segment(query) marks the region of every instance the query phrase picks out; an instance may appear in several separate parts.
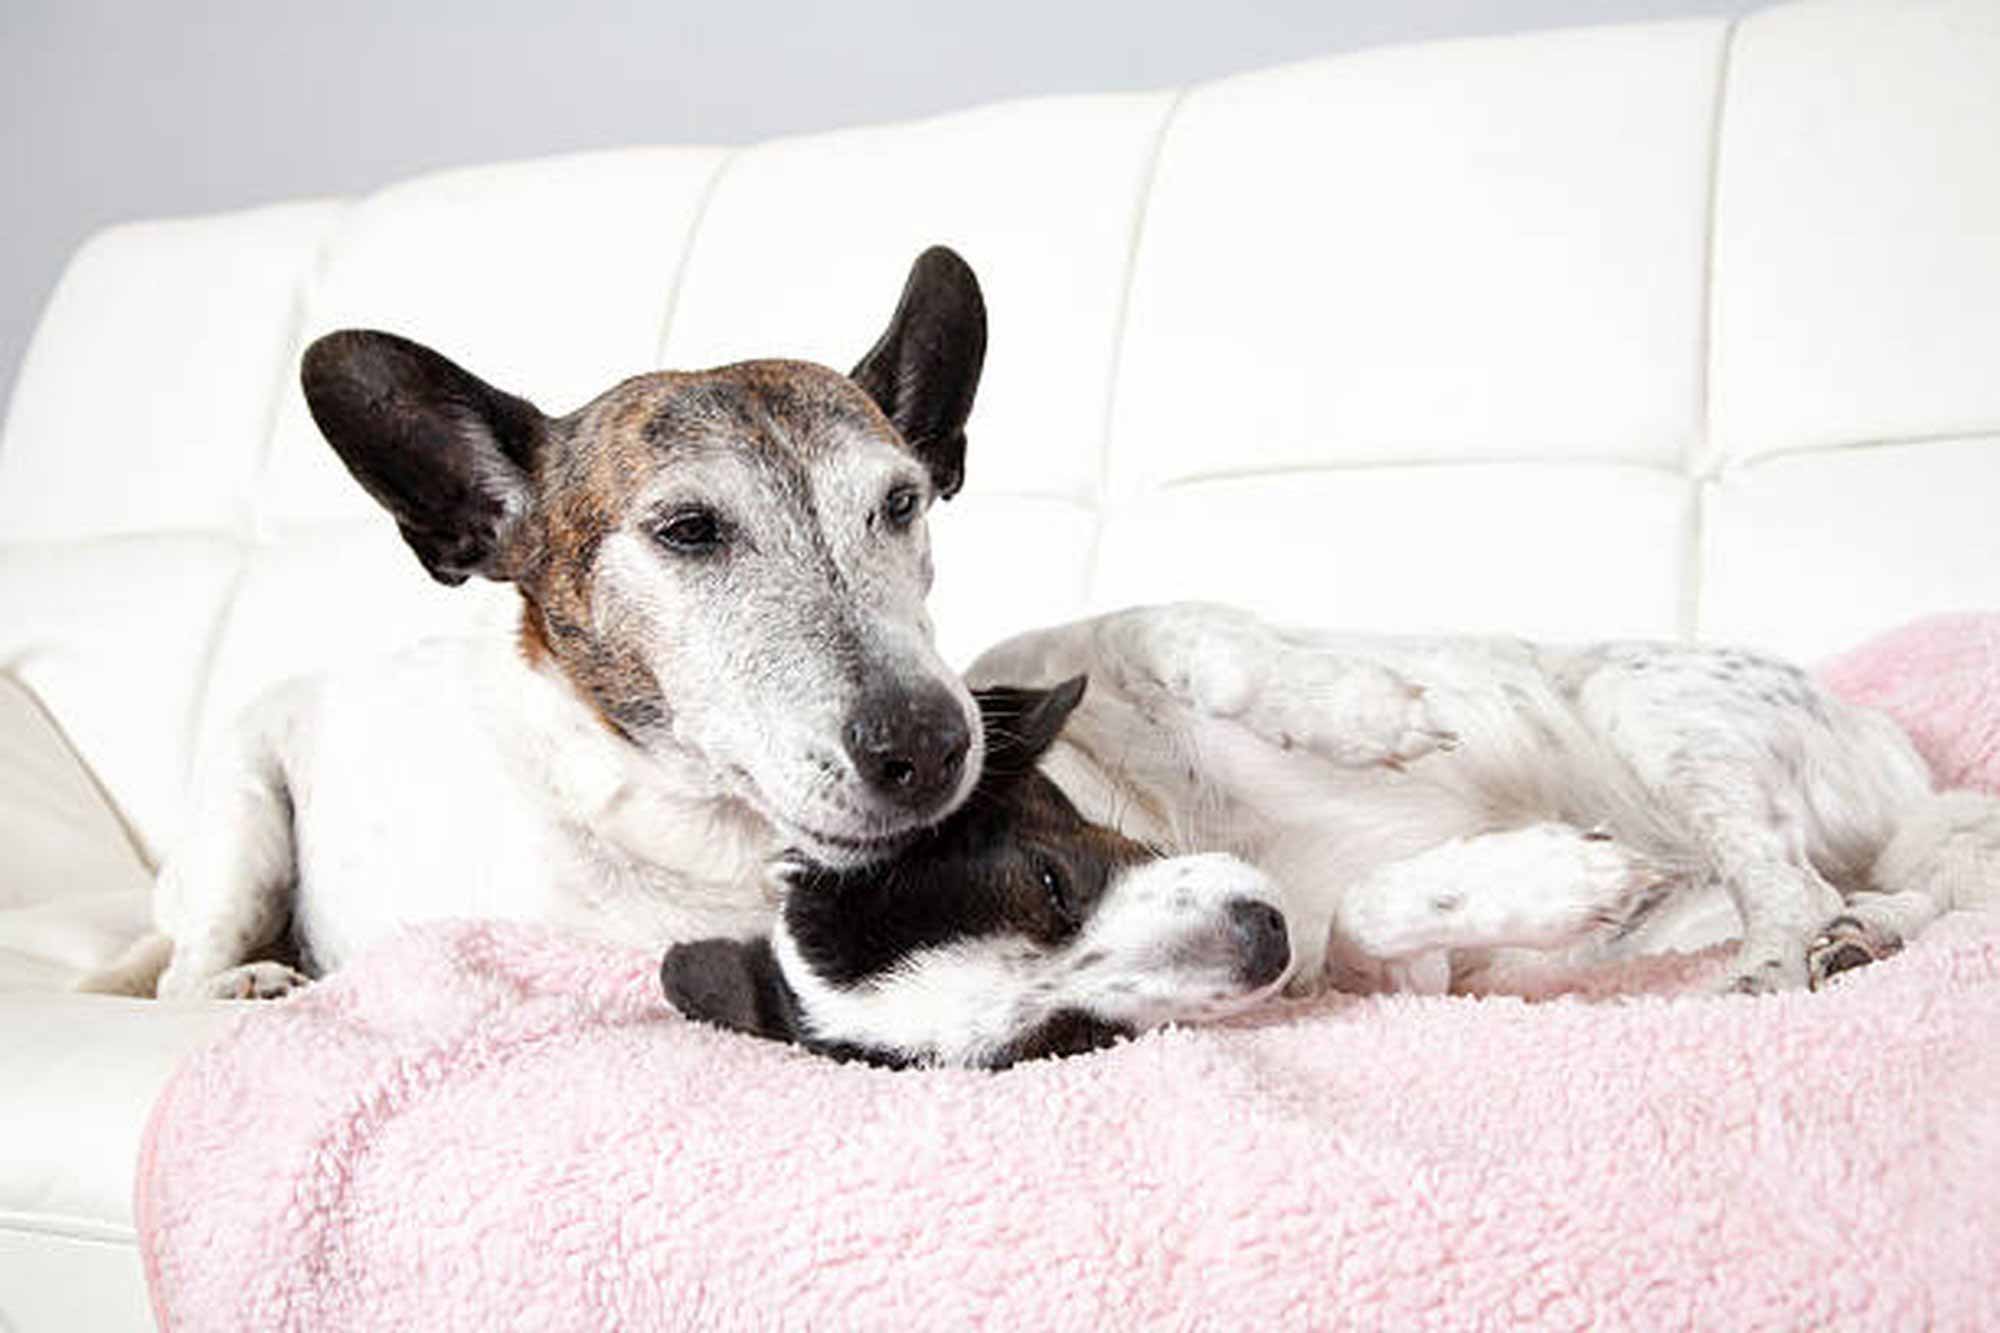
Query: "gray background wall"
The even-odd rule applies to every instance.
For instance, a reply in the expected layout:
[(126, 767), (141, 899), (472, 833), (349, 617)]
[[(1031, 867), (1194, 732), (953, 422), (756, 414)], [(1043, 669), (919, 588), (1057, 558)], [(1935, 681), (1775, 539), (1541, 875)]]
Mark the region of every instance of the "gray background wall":
[(821, 4), (772, 0), (572, 0), (170, 0), (0, 0), (0, 178), (9, 183), (0, 262), (0, 402), (9, 395), (20, 357), (66, 257), (91, 230), (118, 220), (222, 210), (303, 195), (360, 192), (433, 167), (631, 143), (737, 143), (792, 132), (913, 116), (1003, 98), (1047, 93), (1155, 88), (1332, 52), (1399, 41), (1745, 10), (1753, 0), (1238, 0), (849, 0)]

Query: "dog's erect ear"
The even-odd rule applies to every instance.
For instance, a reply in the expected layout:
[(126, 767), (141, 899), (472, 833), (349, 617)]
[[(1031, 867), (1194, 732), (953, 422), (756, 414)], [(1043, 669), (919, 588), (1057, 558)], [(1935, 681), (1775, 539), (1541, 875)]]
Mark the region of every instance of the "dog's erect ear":
[(938, 245), (923, 252), (913, 265), (887, 330), (849, 375), (873, 399), (928, 468), (940, 498), (950, 498), (963, 484), (966, 443), (964, 427), (973, 405), (986, 347), (986, 314), (978, 282), (971, 268), (953, 250)]
[(389, 333), (348, 329), (319, 338), (304, 352), (301, 383), (315, 422), (358, 482), (395, 517), (404, 537), (431, 575), (444, 584), (459, 584), (471, 573), (498, 579), (511, 578), (510, 538), (529, 503), (529, 477), (549, 423), (531, 403), (497, 390), (426, 347)]
[(744, 941), (716, 938), (670, 947), (662, 961), (660, 977), (667, 1000), (687, 1017), (738, 1031), (786, 1042), (796, 1042), (799, 1035), (792, 993), (783, 980), (768, 940)]
[(973, 691), (981, 713), (986, 745), (984, 774), (999, 776), (1016, 775), (1030, 770), (1057, 736), (1085, 693), (1088, 676), (1078, 675), (1048, 689), (997, 686)]

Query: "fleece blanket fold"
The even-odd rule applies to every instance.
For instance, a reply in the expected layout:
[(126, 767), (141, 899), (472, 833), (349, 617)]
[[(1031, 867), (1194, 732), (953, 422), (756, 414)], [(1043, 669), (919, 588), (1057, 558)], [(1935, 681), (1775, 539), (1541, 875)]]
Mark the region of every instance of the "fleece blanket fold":
[(1282, 1006), (1236, 1027), (1158, 1032), (1103, 1053), (1000, 1072), (894, 1072), (836, 1064), (681, 1020), (657, 999), (653, 957), (514, 925), (454, 924), (421, 929), (286, 1003), (258, 1009), (171, 1080), (153, 1117), (137, 1187), (141, 1240), (160, 1326), (173, 1330), (836, 1328), (2000, 1327), (2000, 919), (1950, 918), (1905, 953), (1819, 993), (1753, 999), (1695, 995), (1715, 957), (1540, 979), (1541, 998), (1329, 998)]
[[(988, 1073), (847, 1067), (684, 1021), (658, 998), (655, 957), (520, 926), (452, 923), (422, 928), (287, 1002), (258, 1008), (171, 1079), (154, 1110), (136, 1184), (139, 1236), (159, 1323), (168, 1330), (820, 1328), (2000, 1328), (2000, 916), (1948, 917), (1898, 957), (1843, 976), (1827, 992), (1755, 998), (1707, 995), (1718, 955), (1515, 974), (1513, 996), (1333, 997), (1282, 1005), (1231, 1027), (1158, 1032), (1102, 1053)], [(1987, 787), (2000, 781), (2000, 620), (1971, 616), (1912, 625), (1828, 667), (1830, 683), (1898, 712), (1942, 775)]]

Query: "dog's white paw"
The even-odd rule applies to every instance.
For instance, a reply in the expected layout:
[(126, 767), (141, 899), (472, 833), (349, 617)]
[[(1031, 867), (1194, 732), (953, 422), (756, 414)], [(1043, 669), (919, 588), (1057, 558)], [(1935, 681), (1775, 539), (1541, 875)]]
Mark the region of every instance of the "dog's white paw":
[(1346, 892), (1339, 905), (1338, 924), (1343, 939), (1368, 956), (1380, 959), (1407, 958), (1439, 950), (1502, 947), (1547, 948), (1569, 942), (1596, 928), (1621, 922), (1643, 896), (1655, 890), (1662, 878), (1657, 867), (1612, 838), (1563, 824), (1546, 823), (1451, 841), (1382, 868)]
[(210, 977), (199, 983), (196, 993), (203, 998), (226, 1000), (269, 1000), (281, 998), (309, 984), (310, 979), (291, 967), (275, 962), (264, 961), (244, 964)]
[(1182, 604), (1110, 618), (1102, 628), (1101, 659), (1119, 672), (1118, 684), (1138, 698), (1155, 689), (1199, 715), (1232, 721), (1268, 743), (1285, 750), (1299, 749), (1345, 767), (1402, 766), (1456, 744), (1456, 736), (1434, 723), (1423, 690), (1381, 664), (1307, 646), (1238, 609), (1202, 604)]
[(1262, 688), (1263, 676), (1278, 636), (1271, 628), (1238, 609), (1199, 603), (1187, 603), (1130, 612), (1107, 618), (1100, 627), (1100, 659), (1119, 673), (1119, 684), (1138, 695), (1155, 688), (1184, 706), (1206, 716), (1232, 718), (1240, 714)]
[(1299, 748), (1342, 767), (1384, 766), (1398, 769), (1436, 751), (1454, 748), (1457, 737), (1433, 723), (1424, 691), (1397, 673), (1375, 664), (1338, 658), (1302, 649), (1288, 649), (1272, 663), (1258, 695), (1243, 711), (1240, 722), (1267, 741), (1284, 749)]
[(1872, 926), (1853, 915), (1841, 915), (1831, 920), (1808, 947), (1806, 958), (1808, 984), (1815, 990), (1822, 988), (1840, 974), (1891, 956), (1902, 948), (1904, 942), (1890, 931)]

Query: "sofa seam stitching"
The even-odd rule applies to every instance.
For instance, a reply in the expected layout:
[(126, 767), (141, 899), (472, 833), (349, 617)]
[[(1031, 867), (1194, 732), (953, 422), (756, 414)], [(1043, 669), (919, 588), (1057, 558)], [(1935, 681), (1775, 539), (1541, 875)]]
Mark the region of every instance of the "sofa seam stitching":
[(729, 147), (706, 183), (689, 224), (687, 236), (673, 271), (671, 285), (661, 318), (651, 358), (655, 368), (663, 363), (669, 341), (676, 322), (686, 281), (694, 252), (714, 199), (723, 180), (741, 158), (756, 145)]
[(1197, 84), (1186, 84), (1175, 90), (1155, 129), (1138, 190), (1133, 218), (1128, 230), (1126, 266), (1113, 319), (1113, 333), (1106, 379), (1106, 390), (1099, 435), (1099, 455), (1092, 485), (1092, 505), (1096, 519), (1084, 562), (1082, 594), (1087, 603), (1092, 596), (1099, 578), (1105, 531), (1109, 515), (1109, 488), (1112, 471), (1112, 435), (1119, 403), (1125, 364), (1130, 310), (1137, 277), (1137, 265), (1144, 236), (1151, 215), (1161, 162), (1170, 131)]
[(1685, 587), (1681, 600), (1679, 636), (1683, 642), (1692, 642), (1699, 634), (1705, 602), (1703, 582), (1710, 531), (1708, 508), (1713, 498), (1709, 478), (1715, 453), (1714, 410), (1716, 291), (1715, 259), (1721, 159), (1734, 49), (1743, 16), (1734, 14), (1725, 24), (1716, 61), (1715, 88), (1711, 102), (1702, 241), (1698, 378), (1695, 429), (1683, 459), (1683, 473), (1688, 484), (1689, 506)]

